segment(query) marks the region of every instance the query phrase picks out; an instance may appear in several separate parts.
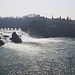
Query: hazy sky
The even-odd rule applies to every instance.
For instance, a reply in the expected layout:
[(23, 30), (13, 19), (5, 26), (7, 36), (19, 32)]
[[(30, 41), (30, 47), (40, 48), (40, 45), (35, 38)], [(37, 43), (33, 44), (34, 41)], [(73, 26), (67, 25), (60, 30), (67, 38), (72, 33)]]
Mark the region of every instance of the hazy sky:
[(51, 17), (53, 13), (54, 18), (55, 17), (57, 17), (61, 16), (66, 18), (68, 16), (72, 18), (73, 19), (75, 19), (75, 0), (0, 0), (0, 16), (6, 17), (7, 16), (23, 16), (29, 14), (35, 14), (33, 13), (38, 14), (39, 14), (43, 16)]

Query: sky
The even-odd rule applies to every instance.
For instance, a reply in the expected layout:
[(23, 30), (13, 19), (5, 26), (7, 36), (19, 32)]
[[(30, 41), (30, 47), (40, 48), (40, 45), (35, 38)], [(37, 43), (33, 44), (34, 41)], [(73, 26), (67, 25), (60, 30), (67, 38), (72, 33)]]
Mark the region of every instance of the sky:
[(56, 18), (57, 16), (57, 18), (61, 16), (62, 18), (66, 18), (68, 16), (73, 19), (75, 19), (75, 0), (0, 0), (0, 16), (3, 17), (11, 17), (15, 16), (13, 17), (20, 16), (20, 17), (30, 14), (41, 14), (39, 15), (44, 16), (50, 18), (52, 17), (52, 15)]

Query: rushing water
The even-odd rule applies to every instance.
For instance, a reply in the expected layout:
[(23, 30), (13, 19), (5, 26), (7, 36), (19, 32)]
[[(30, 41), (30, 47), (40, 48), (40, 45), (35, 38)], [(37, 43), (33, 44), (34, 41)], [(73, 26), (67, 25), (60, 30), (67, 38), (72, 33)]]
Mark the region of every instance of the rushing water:
[[(6, 41), (5, 45), (0, 47), (0, 75), (53, 75), (51, 74), (56, 75), (65, 75), (69, 73), (70, 67), (74, 70), (75, 70), (74, 67), (75, 67), (74, 64), (75, 47), (75, 38), (61, 38), (63, 37), (59, 38), (33, 38), (31, 37), (27, 34), (21, 31), (16, 31), (18, 35), (22, 38), (23, 43), (19, 44), (16, 44), (10, 41), (8, 37), (5, 41), (4, 39), (5, 43)], [(0, 33), (2, 37), (3, 34), (6, 34), (10, 36), (11, 38), (11, 34), (13, 31), (6, 32), (3, 31)], [(72, 57), (73, 55), (73, 57), (71, 61), (71, 64), (70, 61), (69, 57)], [(72, 73), (75, 75), (74, 72)], [(71, 75), (70, 73), (69, 75)]]

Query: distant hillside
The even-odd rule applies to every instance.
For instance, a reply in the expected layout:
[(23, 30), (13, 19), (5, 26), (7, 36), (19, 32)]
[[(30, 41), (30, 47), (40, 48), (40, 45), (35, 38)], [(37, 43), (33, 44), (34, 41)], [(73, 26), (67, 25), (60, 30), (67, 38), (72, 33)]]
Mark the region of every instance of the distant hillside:
[(0, 27), (10, 27), (8, 28), (13, 27), (21, 27), (23, 31), (24, 31), (31, 35), (31, 36), (38, 37), (42, 37), (46, 38), (51, 37), (75, 37), (75, 20), (72, 20), (67, 17), (67, 19), (64, 19), (60, 17), (61, 18), (55, 18), (51, 17), (53, 18), (49, 18), (41, 17), (40, 15), (30, 14), (32, 15), (28, 15), (21, 18), (15, 18), (11, 17), (5, 18), (0, 18)]

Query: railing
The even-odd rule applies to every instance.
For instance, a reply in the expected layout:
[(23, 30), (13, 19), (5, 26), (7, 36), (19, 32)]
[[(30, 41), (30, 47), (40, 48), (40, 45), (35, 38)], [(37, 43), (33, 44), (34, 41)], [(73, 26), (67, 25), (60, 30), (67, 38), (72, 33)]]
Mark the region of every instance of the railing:
[(21, 28), (0, 28), (0, 30), (21, 30)]

